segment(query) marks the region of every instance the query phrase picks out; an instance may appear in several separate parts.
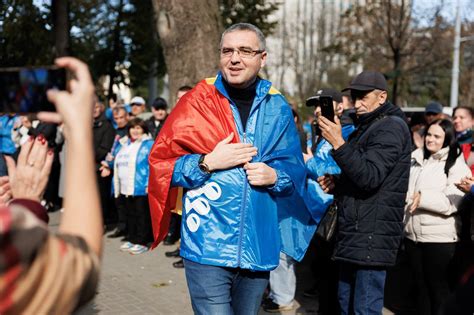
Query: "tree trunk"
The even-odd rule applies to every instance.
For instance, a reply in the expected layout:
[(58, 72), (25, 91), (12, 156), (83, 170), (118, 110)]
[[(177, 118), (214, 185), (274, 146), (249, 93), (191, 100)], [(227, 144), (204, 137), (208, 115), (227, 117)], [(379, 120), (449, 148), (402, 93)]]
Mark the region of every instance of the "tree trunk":
[(69, 34), (68, 1), (66, 0), (52, 0), (52, 8), (53, 24), (55, 41), (54, 52), (54, 56), (57, 57), (65, 56), (69, 55)]
[(157, 19), (157, 28), (162, 47), (169, 77), (170, 97), (170, 104), (174, 104), (178, 88), (183, 85), (193, 85), (205, 78), (215, 76), (218, 69), (219, 54), (218, 50), (222, 26), (217, 0), (153, 0), (154, 9)]
[(117, 18), (115, 22), (115, 26), (113, 30), (112, 57), (110, 61), (109, 68), (109, 75), (110, 79), (108, 89), (108, 98), (113, 94), (113, 86), (115, 83), (115, 77), (117, 76), (116, 65), (119, 60), (121, 45), (121, 23), (123, 19), (124, 4), (124, 0), (120, 0), (117, 6)]

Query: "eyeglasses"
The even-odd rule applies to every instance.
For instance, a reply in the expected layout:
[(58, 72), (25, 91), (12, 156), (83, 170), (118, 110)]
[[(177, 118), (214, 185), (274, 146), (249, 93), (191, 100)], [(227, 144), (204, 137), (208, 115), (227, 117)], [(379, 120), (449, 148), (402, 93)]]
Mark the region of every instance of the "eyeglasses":
[(266, 50), (252, 50), (251, 48), (247, 47), (241, 47), (237, 48), (225, 48), (219, 49), (222, 58), (223, 57), (230, 57), (233, 55), (234, 51), (236, 51), (240, 57), (249, 59), (252, 58), (258, 54), (262, 53)]
[(145, 104), (133, 103), (129, 105), (132, 106), (141, 106)]

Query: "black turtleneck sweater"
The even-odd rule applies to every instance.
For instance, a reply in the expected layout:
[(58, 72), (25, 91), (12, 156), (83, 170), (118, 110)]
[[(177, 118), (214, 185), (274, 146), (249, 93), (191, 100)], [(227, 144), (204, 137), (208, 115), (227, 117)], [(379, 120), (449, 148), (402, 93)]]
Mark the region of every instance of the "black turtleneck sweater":
[(243, 129), (245, 132), (247, 122), (256, 93), (256, 87), (259, 79), (257, 78), (254, 83), (247, 87), (242, 89), (231, 87), (224, 79), (223, 82), (224, 86), (230, 98), (237, 108), (238, 109)]

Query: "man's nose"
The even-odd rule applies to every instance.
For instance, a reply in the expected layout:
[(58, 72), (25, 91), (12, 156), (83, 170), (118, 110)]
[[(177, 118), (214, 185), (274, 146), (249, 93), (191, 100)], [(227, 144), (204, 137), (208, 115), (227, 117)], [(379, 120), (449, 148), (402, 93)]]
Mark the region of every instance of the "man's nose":
[(234, 50), (231, 56), (231, 62), (235, 64), (235, 63), (239, 63), (241, 60), (241, 58), (238, 50)]

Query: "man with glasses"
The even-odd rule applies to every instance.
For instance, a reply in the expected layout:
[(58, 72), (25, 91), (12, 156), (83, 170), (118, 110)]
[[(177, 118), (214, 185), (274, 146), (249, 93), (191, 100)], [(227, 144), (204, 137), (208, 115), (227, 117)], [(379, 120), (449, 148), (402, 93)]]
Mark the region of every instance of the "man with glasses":
[[(256, 314), (260, 306), (262, 295), (267, 285), (270, 271), (278, 266), (280, 250), (300, 261), (303, 256), (314, 230), (311, 217), (298, 197), (304, 186), (304, 165), (297, 131), (290, 107), (282, 95), (272, 87), (270, 82), (258, 77), (258, 72), (266, 62), (265, 39), (261, 31), (251, 24), (239, 23), (228, 28), (222, 35), (220, 46), (220, 71), (216, 77), (202, 81), (182, 97), (164, 124), (150, 155), (150, 177), (149, 190), (155, 239), (155, 245), (164, 238), (173, 196), (173, 188), (168, 195), (169, 187), (184, 187), (181, 250), (193, 309), (196, 314)], [(295, 208), (279, 207), (280, 198), (292, 198)]]

